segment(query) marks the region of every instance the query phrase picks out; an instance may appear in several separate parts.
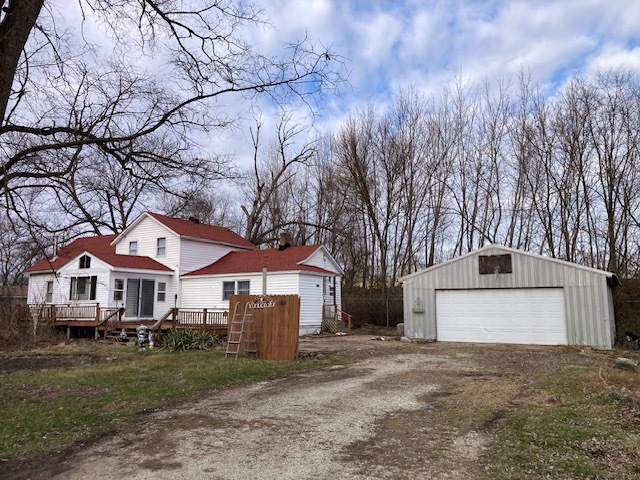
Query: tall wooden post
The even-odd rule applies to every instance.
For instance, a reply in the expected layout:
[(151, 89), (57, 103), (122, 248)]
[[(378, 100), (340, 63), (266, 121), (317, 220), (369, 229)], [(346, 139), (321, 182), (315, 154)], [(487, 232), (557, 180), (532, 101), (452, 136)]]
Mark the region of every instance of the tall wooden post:
[(203, 309), (202, 328), (203, 331), (206, 331), (207, 323), (207, 308)]
[(96, 341), (99, 337), (99, 334), (98, 327), (100, 320), (100, 310), (99, 303), (96, 304), (95, 319), (95, 337)]

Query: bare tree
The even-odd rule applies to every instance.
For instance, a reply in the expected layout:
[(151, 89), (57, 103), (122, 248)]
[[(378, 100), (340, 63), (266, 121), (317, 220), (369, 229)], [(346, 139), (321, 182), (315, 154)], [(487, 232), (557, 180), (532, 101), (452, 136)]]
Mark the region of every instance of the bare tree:
[(242, 98), (252, 101), (265, 96), (278, 103), (300, 102), (314, 109), (313, 100), (336, 86), (342, 80), (337, 68), (340, 58), (322, 46), (313, 44), (306, 38), (286, 46), (280, 57), (264, 55), (242, 38), (242, 29), (266, 24), (255, 6), (229, 0), (205, 3), (190, 0), (116, 2), (105, 0), (78, 0), (86, 21), (92, 20), (109, 34), (113, 54), (105, 55), (101, 49), (87, 42), (77, 47), (78, 30), (65, 23), (53, 0), (3, 0), (0, 5), (0, 192), (5, 208), (17, 210), (26, 188), (49, 194), (55, 178), (65, 182), (85, 167), (87, 158), (100, 159), (120, 168), (123, 174), (171, 191), (165, 180), (173, 172), (196, 176), (219, 175), (216, 162), (202, 161), (204, 150), (198, 146), (198, 137), (232, 125), (236, 122), (222, 103), (229, 98)]
[[(157, 197), (173, 197), (173, 203), (185, 202), (203, 188), (208, 176), (197, 176), (184, 174), (179, 171), (164, 169), (162, 165), (150, 166), (149, 172), (131, 175), (117, 163), (106, 161), (103, 156), (87, 158), (83, 157), (65, 179), (52, 179), (51, 183), (53, 187), (51, 195), (60, 213), (64, 213), (68, 224), (87, 225), (93, 233), (98, 234), (108, 231), (114, 233), (122, 232), (141, 212), (154, 209)], [(151, 176), (162, 177), (163, 188), (159, 187)], [(183, 185), (189, 185), (187, 192)]]
[(239, 231), (241, 221), (235, 213), (234, 204), (231, 196), (229, 192), (222, 189), (210, 189), (196, 184), (194, 188), (188, 190), (182, 191), (179, 196), (173, 195), (167, 195), (157, 206), (159, 211), (165, 212), (169, 216), (186, 218), (191, 217), (197, 217), (200, 221), (205, 223), (227, 227), (235, 231)]
[(291, 208), (294, 204), (291, 198), (291, 185), (300, 168), (307, 166), (314, 153), (314, 142), (302, 138), (307, 130), (294, 120), (291, 112), (283, 112), (278, 123), (275, 139), (264, 153), (261, 149), (261, 135), (263, 124), (256, 120), (256, 127), (251, 132), (254, 150), (253, 169), (247, 180), (244, 190), (245, 201), (241, 207), (244, 214), (244, 237), (256, 245), (274, 242), (280, 233), (299, 223), (297, 216)]
[(619, 274), (626, 274), (625, 266), (629, 257), (630, 238), (629, 205), (637, 200), (638, 158), (638, 143), (640, 135), (637, 129), (638, 123), (638, 98), (640, 90), (630, 73), (619, 71), (604, 71), (597, 75), (594, 87), (594, 96), (589, 119), (589, 131), (598, 170), (598, 186), (597, 191), (605, 213), (606, 223), (605, 229), (608, 260), (607, 265), (608, 269)]
[(27, 282), (23, 272), (34, 258), (42, 255), (40, 247), (28, 234), (25, 230), (6, 218), (0, 218), (0, 286), (11, 285), (21, 285)]
[(507, 81), (477, 86), (457, 82), (440, 97), (424, 102), (405, 92), (382, 114), (368, 104), (355, 113), (335, 132), (333, 146), (335, 183), (347, 192), (341, 214), (352, 223), (339, 244), (350, 270), (351, 280), (370, 287), (383, 287), (407, 271), (475, 249), (489, 242), (497, 242), (600, 268), (607, 268), (622, 275), (637, 274), (640, 244), (640, 162), (640, 107), (637, 74), (617, 70), (586, 78), (575, 77), (551, 98), (521, 72), (516, 89)]

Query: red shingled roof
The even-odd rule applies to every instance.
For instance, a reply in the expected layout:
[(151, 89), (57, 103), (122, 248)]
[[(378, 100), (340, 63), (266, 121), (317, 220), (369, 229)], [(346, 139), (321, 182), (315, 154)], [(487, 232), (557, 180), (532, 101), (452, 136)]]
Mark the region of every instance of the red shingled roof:
[(95, 256), (109, 265), (120, 268), (139, 269), (161, 271), (172, 271), (172, 269), (164, 265), (149, 257), (106, 253), (99, 252), (94, 254)]
[(333, 274), (333, 272), (314, 266), (299, 264), (313, 254), (321, 246), (317, 245), (297, 246), (289, 247), (281, 251), (277, 249), (231, 252), (212, 264), (184, 275), (187, 276), (239, 273), (252, 273), (261, 272), (265, 265), (269, 272), (282, 271), (296, 271), (301, 270), (325, 274)]
[(255, 245), (231, 230), (225, 227), (215, 226), (202, 223), (196, 223), (188, 220), (178, 219), (155, 213), (147, 212), (150, 216), (158, 221), (180, 236), (209, 240), (235, 246), (255, 249)]
[(42, 259), (37, 262), (26, 270), (27, 273), (57, 270), (81, 253), (85, 251), (93, 254), (102, 253), (110, 253), (115, 254), (115, 247), (110, 244), (116, 238), (116, 234), (104, 235), (78, 238), (59, 250), (56, 255), (47, 259)]
[(40, 260), (25, 271), (30, 273), (37, 272), (56, 271), (85, 251), (114, 267), (163, 271), (171, 271), (171, 269), (149, 257), (139, 256), (121, 255), (115, 254), (115, 246), (110, 244), (117, 235), (100, 235), (102, 236), (87, 237), (79, 238), (59, 250), (58, 255), (50, 258), (49, 260), (45, 259)]

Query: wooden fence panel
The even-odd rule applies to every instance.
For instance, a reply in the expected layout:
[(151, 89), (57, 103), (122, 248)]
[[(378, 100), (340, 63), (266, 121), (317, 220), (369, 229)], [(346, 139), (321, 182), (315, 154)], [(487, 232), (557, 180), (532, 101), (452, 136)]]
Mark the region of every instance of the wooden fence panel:
[[(296, 360), (298, 353), (299, 327), (300, 315), (300, 299), (298, 295), (267, 295), (266, 300), (273, 302), (273, 307), (253, 308), (256, 332), (256, 341), (259, 358), (270, 360)], [(230, 299), (230, 309), (229, 322), (231, 322), (232, 313), (236, 302), (240, 302), (238, 312), (243, 312), (247, 302), (254, 302), (258, 297), (254, 295), (232, 295)]]

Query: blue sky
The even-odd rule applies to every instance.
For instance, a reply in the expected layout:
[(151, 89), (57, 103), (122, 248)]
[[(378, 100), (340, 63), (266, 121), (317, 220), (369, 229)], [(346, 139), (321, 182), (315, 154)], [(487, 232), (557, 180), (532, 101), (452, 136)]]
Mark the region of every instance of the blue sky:
[[(458, 78), (472, 85), (487, 79), (514, 79), (521, 70), (529, 72), (533, 80), (551, 94), (569, 77), (577, 73), (589, 74), (601, 68), (627, 68), (640, 72), (640, 0), (355, 0), (252, 0), (264, 8), (264, 16), (272, 25), (247, 30), (247, 39), (265, 53), (281, 53), (283, 45), (307, 35), (343, 57), (349, 73), (348, 82), (341, 89), (339, 96), (328, 97), (315, 124), (320, 131), (331, 130), (342, 123), (349, 114), (369, 100), (383, 110), (398, 89), (411, 87), (429, 96), (437, 97)], [(234, 131), (225, 131), (204, 139), (212, 151), (234, 155), (238, 164), (245, 164), (252, 156), (249, 129), (254, 123), (250, 114)], [(260, 106), (264, 137), (275, 130), (278, 112), (266, 100)], [(61, 2), (67, 15), (79, 15), (75, 2), (68, 5)], [(246, 112), (246, 104), (226, 104), (230, 112)], [(305, 112), (300, 110), (299, 122), (308, 122)], [(94, 32), (86, 25), (83, 34), (90, 38)]]
[(285, 42), (307, 34), (314, 40), (322, 42), (347, 59), (350, 86), (343, 87), (340, 98), (328, 103), (322, 113), (325, 127), (337, 124), (349, 113), (369, 99), (383, 106), (397, 89), (412, 86), (428, 95), (437, 95), (458, 76), (472, 83), (487, 79), (515, 77), (521, 69), (530, 71), (533, 79), (552, 93), (567, 77), (577, 73), (588, 74), (600, 68), (623, 67), (640, 71), (640, 0), (490, 0), (486, 1), (468, 0), (347, 1), (337, 0), (264, 0), (263, 6), (274, 27), (254, 32), (256, 42), (263, 48), (277, 48)]

